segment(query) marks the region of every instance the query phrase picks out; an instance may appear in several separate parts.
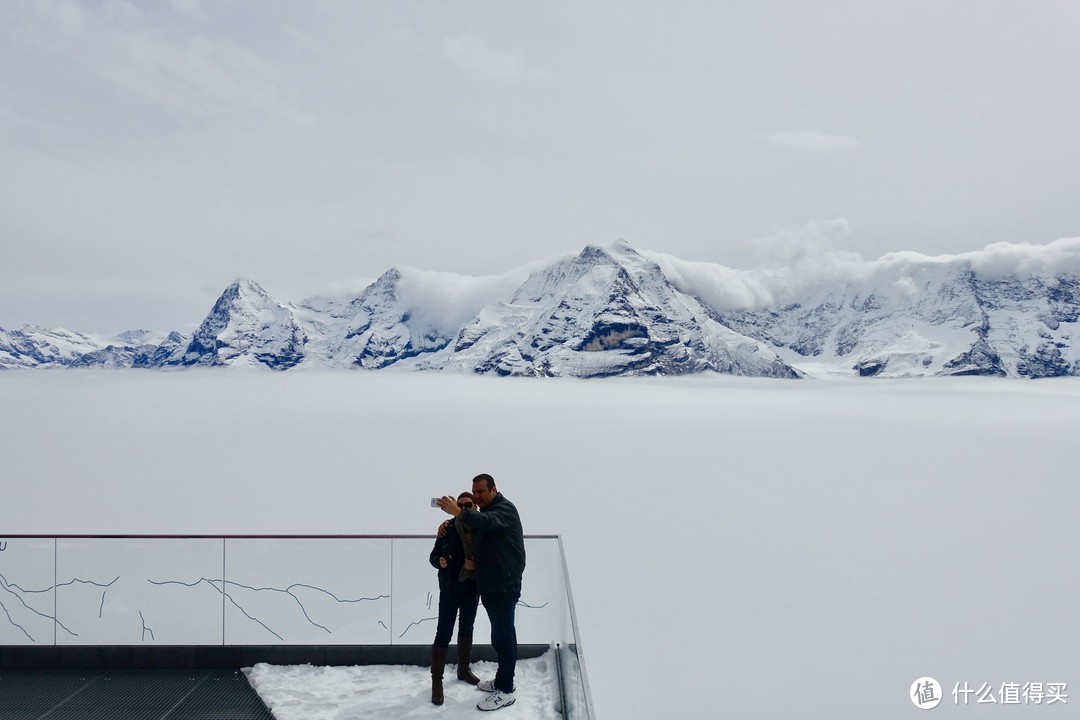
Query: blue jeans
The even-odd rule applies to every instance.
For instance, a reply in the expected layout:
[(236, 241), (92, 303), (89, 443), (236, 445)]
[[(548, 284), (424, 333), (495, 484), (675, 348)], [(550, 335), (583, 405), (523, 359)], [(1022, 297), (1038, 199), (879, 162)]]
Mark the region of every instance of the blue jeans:
[(439, 616), (437, 630), (433, 645), (437, 647), (448, 647), (453, 631), (456, 619), (460, 610), (459, 637), (472, 637), (475, 619), (478, 607), (478, 598), (476, 582), (470, 579), (463, 582), (451, 581), (449, 588), (440, 591), (439, 602)]
[(491, 644), (497, 655), (498, 667), (494, 683), (495, 687), (504, 692), (512, 692), (514, 687), (514, 677), (517, 655), (517, 639), (515, 625), (515, 616), (516, 606), (521, 594), (521, 583), (516, 584), (501, 590), (481, 593), (481, 598), (490, 621), (491, 629)]

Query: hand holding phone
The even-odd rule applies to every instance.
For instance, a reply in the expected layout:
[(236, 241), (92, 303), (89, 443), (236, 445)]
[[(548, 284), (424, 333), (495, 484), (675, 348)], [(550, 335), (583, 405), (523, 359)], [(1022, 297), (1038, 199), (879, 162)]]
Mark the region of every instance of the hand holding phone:
[(455, 499), (451, 496), (446, 496), (439, 498), (432, 498), (432, 507), (438, 507), (448, 514), (456, 516), (461, 512), (456, 503)]

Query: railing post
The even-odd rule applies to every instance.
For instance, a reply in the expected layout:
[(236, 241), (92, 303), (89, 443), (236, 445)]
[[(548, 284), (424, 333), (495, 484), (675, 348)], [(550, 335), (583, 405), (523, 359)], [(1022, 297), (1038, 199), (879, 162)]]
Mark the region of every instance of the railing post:
[(57, 599), (57, 585), (58, 581), (57, 577), (58, 559), (58, 539), (54, 537), (54, 580), (52, 589), (54, 602), (53, 625), (54, 636), (53, 637), (53, 645), (57, 646), (57, 633), (58, 615), (57, 608), (58, 604)]
[(582, 647), (580, 640), (575, 608), (571, 586), (567, 561), (561, 535), (558, 535), (558, 541), (564, 576), (564, 584), (570, 617), (573, 639), (575, 647), (574, 651), (577, 657), (577, 663), (579, 677), (582, 684), (582, 693), (585, 704), (584, 711), (587, 718), (593, 719), (593, 714), (591, 704), (591, 693), (586, 670)]
[(390, 644), (394, 644), (394, 540), (392, 537), (390, 540)]
[(222, 646), (226, 646), (226, 597), (225, 592), (226, 584), (226, 549), (227, 539), (222, 537), (222, 570), (221, 574), (222, 614)]

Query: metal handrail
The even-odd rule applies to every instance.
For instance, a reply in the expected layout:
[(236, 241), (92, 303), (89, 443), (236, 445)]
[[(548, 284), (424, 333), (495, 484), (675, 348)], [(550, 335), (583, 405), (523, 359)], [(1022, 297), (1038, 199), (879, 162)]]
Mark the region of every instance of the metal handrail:
[[(432, 534), (228, 534), (6, 534), (0, 533), (1, 538), (28, 539), (227, 539), (395, 539), (430, 539)], [(525, 534), (524, 539), (560, 539), (560, 535), (540, 534)]]
[(573, 597), (563, 541), (560, 534), (558, 541), (564, 576), (564, 583), (569, 608), (572, 631), (577, 644), (576, 653), (578, 660), (578, 667), (581, 679), (584, 698), (586, 715), (590, 718), (596, 718), (592, 702), (591, 690), (586, 669), (584, 656)]

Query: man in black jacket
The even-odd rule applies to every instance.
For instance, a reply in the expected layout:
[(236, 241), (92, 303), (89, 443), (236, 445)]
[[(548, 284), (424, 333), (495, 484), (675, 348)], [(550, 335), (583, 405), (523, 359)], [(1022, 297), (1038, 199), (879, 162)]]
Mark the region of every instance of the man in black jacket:
[(491, 624), (491, 643), (498, 657), (498, 669), (494, 681), (481, 681), (476, 687), (491, 694), (477, 705), (480, 710), (496, 710), (514, 703), (514, 677), (517, 655), (517, 640), (514, 622), (516, 606), (521, 594), (522, 578), (526, 560), (522, 525), (516, 507), (498, 491), (492, 476), (483, 473), (473, 478), (472, 489), (475, 504), (481, 511), (459, 507), (453, 497), (447, 496), (439, 499), (439, 506), (465, 526), (477, 530), (474, 547), (475, 572), (478, 590)]

